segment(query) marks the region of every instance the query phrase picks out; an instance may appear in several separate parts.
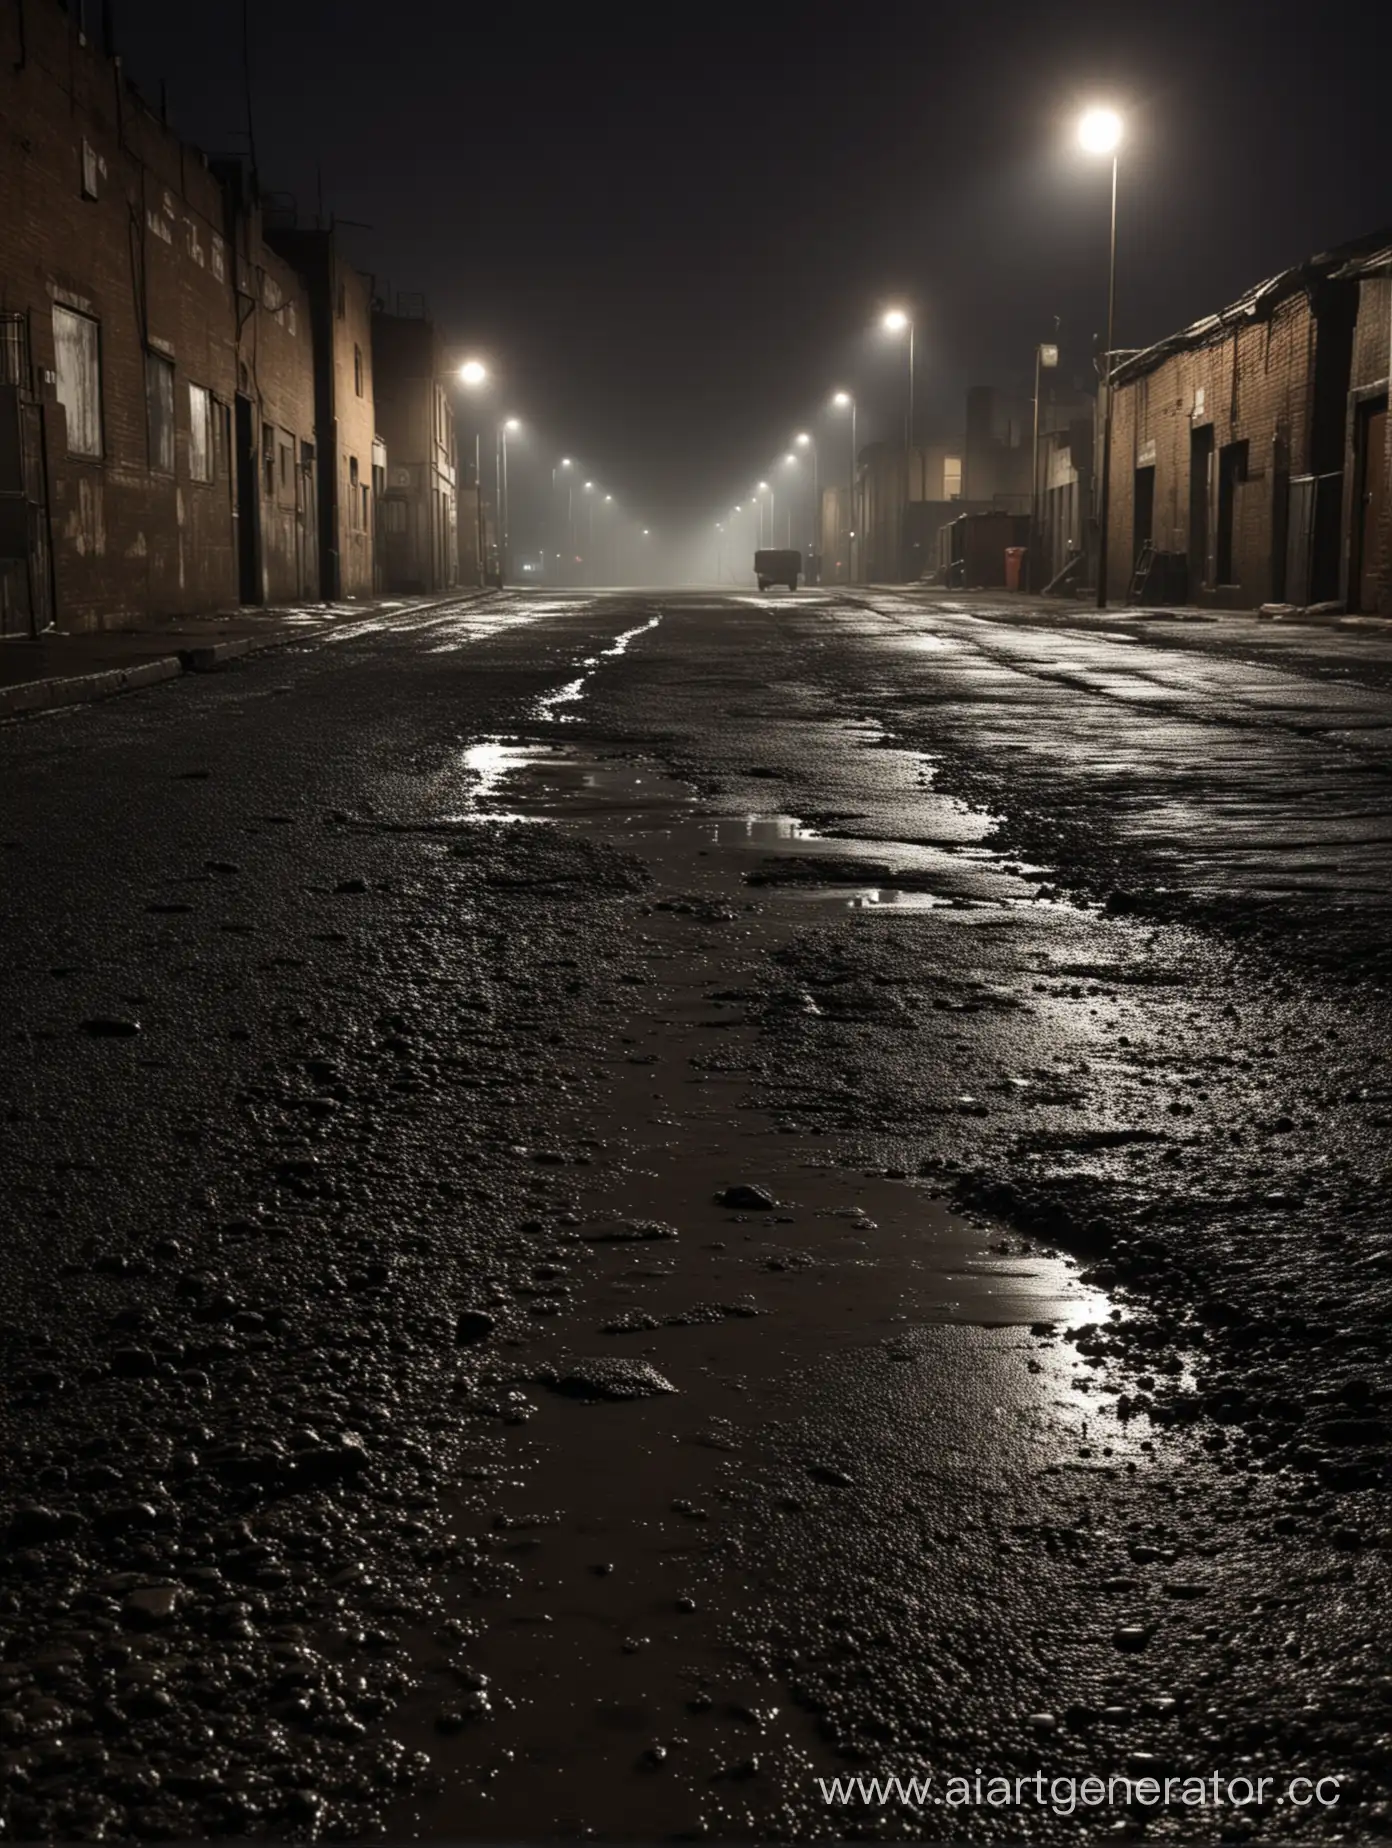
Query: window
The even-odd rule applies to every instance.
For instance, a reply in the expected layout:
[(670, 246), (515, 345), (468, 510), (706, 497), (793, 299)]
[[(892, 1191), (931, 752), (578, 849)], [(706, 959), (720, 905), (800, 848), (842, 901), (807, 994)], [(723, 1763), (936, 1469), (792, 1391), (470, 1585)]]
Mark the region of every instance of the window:
[(189, 474), (192, 481), (209, 482), (213, 479), (213, 469), (215, 434), (211, 393), (205, 388), (190, 383), (189, 388), (190, 422), (189, 445)]
[(94, 201), (99, 195), (99, 181), (104, 165), (93, 146), (84, 139), (81, 145), (81, 197)]
[(382, 527), (385, 532), (393, 534), (404, 534), (407, 528), (407, 509), (405, 500), (397, 498), (387, 498), (382, 503)]
[(364, 361), (361, 347), (355, 344), (354, 349), (354, 385), (356, 395), (360, 397), (364, 396)]
[(57, 378), (57, 395), (66, 415), (68, 454), (100, 459), (102, 452), (99, 325), (95, 318), (56, 304), (52, 312)]
[(262, 425), (262, 472), (264, 497), (269, 500), (274, 500), (276, 483), (275, 468), (276, 437), (274, 427), (267, 423)]
[(349, 480), (350, 486), (349, 505), (350, 530), (358, 530), (359, 506), (359, 466), (357, 457), (349, 457)]
[(283, 496), (287, 496), (291, 487), (293, 460), (293, 443), (281, 443), (279, 447), (279, 485)]
[(960, 499), (962, 492), (962, 457), (947, 456), (944, 461), (944, 499), (949, 501)]
[(172, 476), (175, 471), (175, 400), (174, 367), (171, 361), (157, 352), (147, 351), (145, 358), (145, 372), (149, 466), (152, 471)]

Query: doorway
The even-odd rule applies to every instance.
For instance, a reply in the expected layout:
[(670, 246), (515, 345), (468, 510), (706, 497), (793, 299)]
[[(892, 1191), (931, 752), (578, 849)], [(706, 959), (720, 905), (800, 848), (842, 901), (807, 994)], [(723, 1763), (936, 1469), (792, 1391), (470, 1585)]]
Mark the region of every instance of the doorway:
[(1134, 473), (1133, 512), (1133, 540), (1132, 551), (1133, 569), (1137, 566), (1144, 548), (1154, 540), (1155, 466), (1137, 468)]
[(1190, 584), (1207, 588), (1214, 582), (1211, 537), (1212, 474), (1214, 455), (1213, 426), (1207, 425), (1191, 431), (1188, 558)]
[(235, 399), (234, 443), (236, 456), (237, 530), (239, 585), (239, 599), (244, 604), (260, 604), (264, 599), (260, 554), (260, 515), (258, 458), (256, 449), (254, 408), (251, 399), (238, 392)]
[(1359, 611), (1377, 611), (1379, 597), (1383, 540), (1388, 504), (1388, 404), (1384, 398), (1360, 407), (1357, 432), (1357, 493), (1354, 512), (1354, 557), (1350, 577)]
[(1236, 504), (1236, 488), (1247, 477), (1248, 445), (1246, 440), (1225, 445), (1219, 450), (1216, 541), (1214, 560), (1214, 584), (1220, 586), (1232, 586), (1237, 582), (1234, 540)]

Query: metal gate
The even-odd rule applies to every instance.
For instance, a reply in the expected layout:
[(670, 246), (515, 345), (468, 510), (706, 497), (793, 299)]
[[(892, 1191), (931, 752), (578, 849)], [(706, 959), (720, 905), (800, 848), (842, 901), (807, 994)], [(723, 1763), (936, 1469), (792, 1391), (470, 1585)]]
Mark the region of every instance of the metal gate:
[(0, 314), (0, 636), (34, 635), (53, 624), (55, 616), (47, 498), (44, 411), (34, 388), (27, 315), (8, 312)]

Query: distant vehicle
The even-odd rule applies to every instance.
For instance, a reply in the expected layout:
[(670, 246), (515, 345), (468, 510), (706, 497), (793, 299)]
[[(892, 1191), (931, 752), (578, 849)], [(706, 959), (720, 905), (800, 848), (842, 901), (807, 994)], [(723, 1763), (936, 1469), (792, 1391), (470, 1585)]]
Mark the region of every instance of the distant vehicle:
[(765, 591), (771, 583), (786, 584), (789, 590), (795, 591), (802, 568), (802, 556), (799, 550), (760, 550), (755, 553), (754, 565), (759, 591)]

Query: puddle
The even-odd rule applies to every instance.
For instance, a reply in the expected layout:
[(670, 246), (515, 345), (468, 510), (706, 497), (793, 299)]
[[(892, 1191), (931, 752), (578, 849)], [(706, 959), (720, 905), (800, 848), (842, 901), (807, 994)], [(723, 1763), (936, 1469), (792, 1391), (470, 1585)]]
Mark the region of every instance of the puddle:
[[(462, 1353), (463, 1396), (516, 1407), (517, 1427), (476, 1420), (470, 1470), (455, 1492), (454, 1528), (483, 1537), (474, 1582), (444, 1589), (456, 1643), (421, 1642), (426, 1681), (398, 1729), (408, 1745), (432, 1755), (439, 1793), (403, 1805), (391, 1832), (441, 1838), (671, 1837), (678, 1824), (719, 1830), (733, 1770), (757, 1754), (764, 1778), (794, 1783), (828, 1760), (813, 1719), (742, 1675), (728, 1637), (753, 1582), (721, 1540), (750, 1475), (786, 1467), (787, 1435), (842, 1397), (839, 1368), (862, 1378), (902, 1377), (914, 1424), (942, 1445), (941, 1470), (1040, 1469), (1075, 1450), (1102, 1398), (1069, 1399), (1076, 1358), (1066, 1331), (1111, 1314), (1107, 1296), (1081, 1284), (1071, 1263), (951, 1213), (925, 1181), (837, 1166), (815, 1128), (778, 1119), (750, 1102), (766, 1047), (751, 1009), (775, 950), (818, 904), (906, 914), (983, 903), (1002, 916), (1020, 882), (991, 864), (909, 844), (827, 838), (789, 813), (712, 813), (689, 786), (644, 762), (498, 738), (471, 745), (461, 758), (456, 817), (498, 812), (583, 829), (642, 857), (654, 874), (653, 908), (623, 941), (610, 1026), (584, 1052), (602, 1098), (547, 1119), (555, 1162), (568, 1162), (569, 1208), (544, 1221), (533, 1282), (496, 1306), (499, 1332), (478, 1354)], [(943, 891), (906, 890), (884, 883), (749, 887), (744, 876), (776, 857), (900, 860)], [(649, 1364), (676, 1390), (626, 1403), (579, 1404), (546, 1390), (544, 1370), (588, 1357)], [(461, 1707), (460, 1662), (487, 1680), (488, 1722), (438, 1723)], [(767, 1188), (772, 1207), (732, 1211), (719, 1196), (738, 1182)], [(675, 1236), (623, 1237), (622, 1229), (658, 1224)]]
[(570, 722), (579, 715), (561, 709), (580, 703), (589, 683), (605, 660), (623, 655), (637, 637), (657, 627), (661, 620), (660, 612), (647, 621), (621, 633), (611, 644), (596, 655), (584, 658), (580, 664), (585, 671), (558, 689), (539, 698), (534, 709), (537, 717), (543, 721)]

